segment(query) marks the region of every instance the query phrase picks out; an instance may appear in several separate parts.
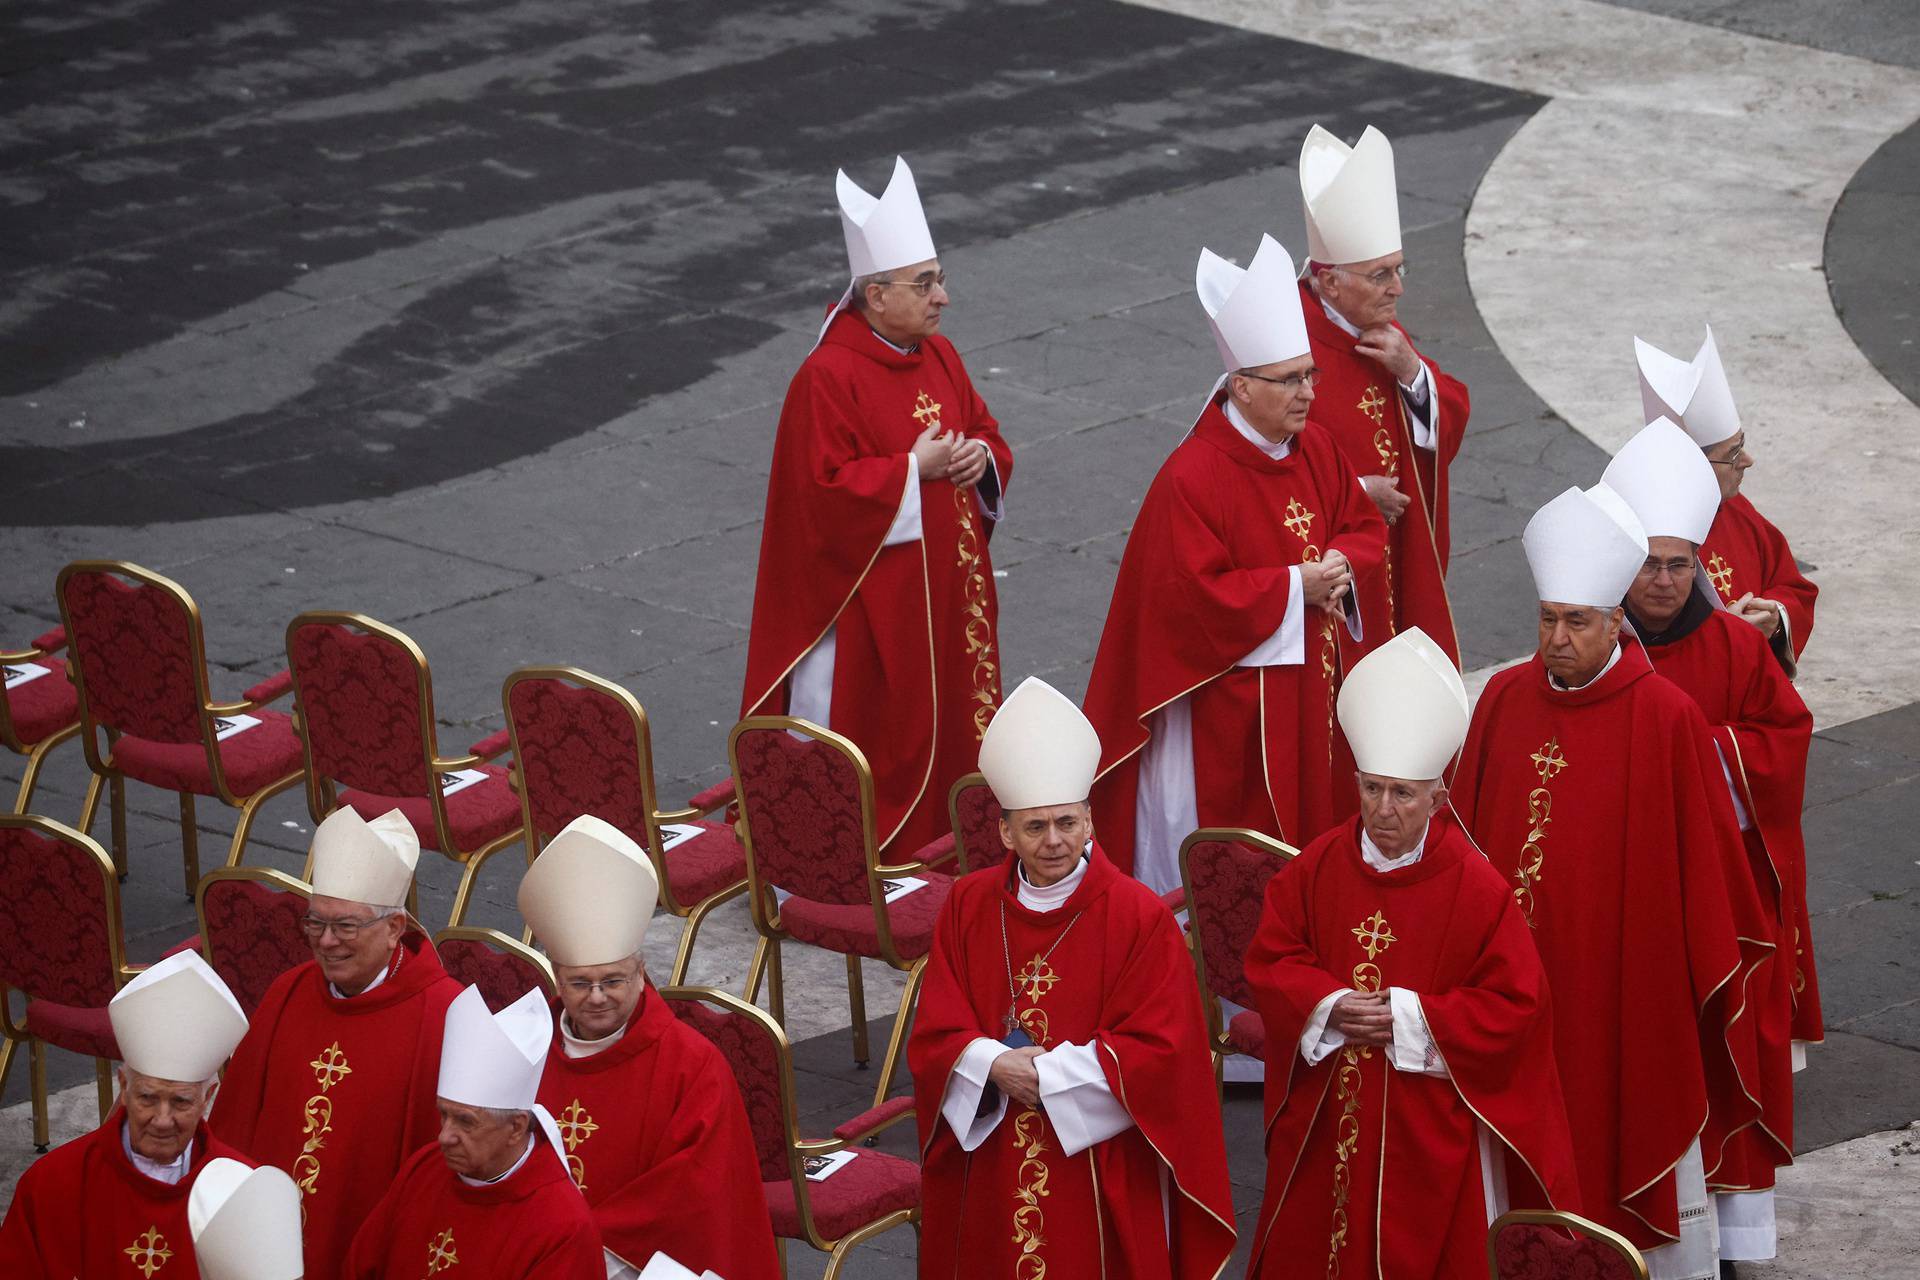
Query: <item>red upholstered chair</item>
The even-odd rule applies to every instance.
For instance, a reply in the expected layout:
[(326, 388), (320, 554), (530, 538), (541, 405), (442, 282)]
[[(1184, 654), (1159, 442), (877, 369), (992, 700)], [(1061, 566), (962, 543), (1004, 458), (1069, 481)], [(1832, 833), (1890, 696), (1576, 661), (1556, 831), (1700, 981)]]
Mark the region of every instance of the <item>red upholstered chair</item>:
[(1607, 1228), (1574, 1214), (1555, 1211), (1515, 1210), (1502, 1215), (1489, 1226), (1487, 1253), (1491, 1280), (1647, 1280), (1648, 1268), (1643, 1256), (1629, 1240)]
[[(752, 919), (764, 945), (773, 1018), (785, 1025), (781, 945), (787, 938), (846, 956), (855, 1058), (864, 1065), (869, 1053), (860, 960), (876, 959), (908, 974), (874, 1099), (884, 1101), (897, 1065), (939, 912), (952, 886), (952, 876), (932, 870), (928, 859), (942, 855), (952, 836), (941, 837), (904, 864), (881, 864), (876, 843), (874, 788), (870, 768), (861, 750), (847, 738), (799, 718), (760, 715), (740, 721), (729, 734), (729, 758), (736, 786), (748, 867)], [(925, 885), (886, 903), (887, 882), (910, 876)], [(749, 977), (748, 999), (757, 992), (757, 972)], [(775, 886), (793, 896), (776, 901)]]
[[(680, 1020), (713, 1042), (731, 1066), (747, 1111), (775, 1236), (779, 1238), (783, 1273), (786, 1240), (800, 1240), (830, 1256), (823, 1280), (837, 1280), (849, 1252), (859, 1244), (902, 1224), (917, 1224), (920, 1212), (920, 1167), (915, 1162), (858, 1145), (914, 1113), (911, 1097), (894, 1098), (836, 1126), (830, 1139), (802, 1138), (789, 1042), (779, 1024), (764, 1011), (729, 994), (706, 987), (667, 987), (660, 991)], [(807, 1179), (807, 1162), (843, 1151), (854, 1156), (818, 1182)]]
[[(431, 675), (425, 655), (408, 636), (384, 624), (354, 613), (316, 611), (299, 614), (287, 627), (287, 648), (300, 715), (299, 731), (306, 755), (308, 808), (316, 823), (343, 803), (370, 820), (396, 808), (406, 815), (423, 845), (459, 863), (520, 838), (520, 808), (505, 768), (486, 762), (508, 748), (504, 731), (474, 745), (466, 756), (443, 758), (438, 747)], [(471, 770), (483, 775), (470, 785), (450, 788), (446, 774)]]
[[(999, 837), (1000, 805), (982, 773), (974, 772), (957, 779), (950, 790), (948, 805), (959, 869), (963, 872), (968, 868), (993, 865), (1003, 861), (1007, 852)], [(928, 861), (938, 863), (940, 859), (932, 856)]]
[(456, 926), (442, 930), (432, 939), (446, 972), (464, 985), (478, 986), (490, 1009), (497, 1012), (530, 991), (538, 988), (550, 1000), (558, 993), (553, 971), (546, 957), (526, 944), (499, 931), (487, 928)]
[(312, 951), (300, 928), (308, 909), (311, 886), (275, 869), (252, 867), (214, 869), (201, 879), (197, 895), (200, 951), (249, 1015), (257, 1008), (269, 988), (280, 975), (312, 958)]
[[(125, 777), (178, 793), (187, 894), (191, 897), (199, 880), (195, 796), (210, 796), (240, 811), (226, 862), (238, 863), (261, 804), (301, 779), (300, 746), (289, 715), (266, 708), (291, 690), (284, 670), (248, 689), (239, 702), (215, 703), (210, 694), (201, 615), (187, 591), (171, 580), (122, 561), (76, 561), (60, 571), (56, 586), (68, 638), (82, 722), (81, 738), (91, 770), (110, 785), (113, 859), (120, 875), (126, 874)], [(236, 732), (231, 720), (244, 716), (258, 722)]]
[[(504, 683), (503, 698), (530, 857), (572, 820), (588, 813), (609, 822), (647, 849), (660, 881), (660, 906), (685, 921), (669, 984), (683, 983), (699, 926), (714, 908), (746, 891), (745, 853), (731, 825), (699, 820), (702, 815), (725, 809), (734, 796), (731, 779), (702, 793), (686, 808), (662, 812), (658, 807), (648, 718), (637, 698), (623, 687), (573, 667), (531, 667), (514, 672)], [(698, 828), (698, 834), (669, 845), (660, 828), (667, 823)]]
[[(0, 1086), (4, 1083), (18, 1043), (29, 1044), (35, 1145), (44, 1153), (49, 1141), (44, 1045), (94, 1057), (102, 1121), (113, 1104), (110, 1063), (120, 1056), (105, 1006), (134, 972), (124, 962), (124, 938), (117, 878), (111, 858), (91, 837), (53, 821), (30, 815), (0, 816), (0, 1038)], [(16, 990), (26, 998), (24, 1024), (15, 1023), (11, 996)]]
[[(1185, 837), (1180, 850), (1182, 889), (1189, 914), (1188, 937), (1207, 1015), (1217, 1081), (1222, 1076), (1224, 1056), (1239, 1053), (1265, 1061), (1265, 1029), (1259, 1014), (1251, 1009), (1255, 997), (1244, 973), (1243, 958), (1258, 929), (1267, 883), (1299, 851), (1262, 833), (1239, 828), (1202, 828)], [(1223, 998), (1246, 1009), (1227, 1021), (1220, 1003)]]
[[(32, 809), (32, 798), (46, 755), (56, 746), (80, 733), (78, 694), (67, 674), (65, 660), (51, 655), (66, 647), (65, 628), (56, 627), (36, 638), (26, 650), (0, 651), (4, 680), (0, 682), (0, 745), (26, 758), (26, 765), (12, 812), (22, 815)], [(97, 774), (89, 782), (79, 829), (89, 830), (99, 797), (100, 780)], [(35, 668), (47, 674), (33, 675)]]

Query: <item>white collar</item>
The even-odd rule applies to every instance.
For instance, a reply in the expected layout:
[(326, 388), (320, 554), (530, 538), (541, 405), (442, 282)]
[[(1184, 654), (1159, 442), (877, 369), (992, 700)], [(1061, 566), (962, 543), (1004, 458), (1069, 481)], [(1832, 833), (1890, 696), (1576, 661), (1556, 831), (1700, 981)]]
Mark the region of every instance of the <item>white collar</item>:
[(1349, 335), (1356, 338), (1360, 336), (1360, 330), (1323, 299), (1316, 292), (1315, 296), (1329, 320)]
[(589, 1040), (578, 1037), (572, 1031), (569, 1018), (563, 1013), (560, 1019), (564, 1055), (569, 1059), (580, 1059), (594, 1056), (612, 1047), (622, 1039), (627, 1029), (624, 1024), (601, 1038)]
[(130, 1126), (123, 1120), (121, 1134), (123, 1150), (136, 1170), (148, 1177), (168, 1185), (178, 1185), (185, 1177), (191, 1164), (192, 1142), (188, 1143), (173, 1160), (165, 1163), (157, 1162), (143, 1156), (131, 1147)]
[(1578, 686), (1569, 687), (1549, 672), (1550, 686), (1559, 691), (1577, 691), (1587, 688), (1602, 678), (1611, 670), (1621, 657), (1621, 646), (1616, 642), (1613, 651), (1600, 671), (1587, 681)]
[(1084, 878), (1091, 860), (1084, 854), (1074, 869), (1052, 885), (1037, 888), (1028, 881), (1022, 865), (1016, 864), (1017, 896), (1020, 905), (1036, 912), (1047, 913), (1059, 908), (1068, 900)]
[(1285, 458), (1291, 452), (1292, 438), (1275, 443), (1269, 440), (1255, 429), (1229, 397), (1225, 402), (1224, 408), (1225, 416), (1240, 435), (1271, 459), (1278, 460)]
[[(875, 338), (901, 355), (912, 355), (918, 350), (918, 343), (910, 347), (902, 347), (885, 338), (869, 323), (869, 328)], [(862, 319), (866, 319), (863, 314)]]
[(462, 1182), (470, 1186), (481, 1187), (499, 1184), (518, 1172), (531, 1156), (535, 1146), (534, 1135), (530, 1132), (528, 1136), (526, 1149), (514, 1164), (501, 1174), (489, 1179), (476, 1179), (461, 1175), (457, 1175)]
[(1390, 858), (1382, 852), (1369, 836), (1362, 824), (1360, 842), (1362, 857), (1369, 867), (1378, 872), (1391, 872), (1416, 864), (1423, 857), (1426, 834), (1430, 828), (1430, 823), (1413, 847), (1404, 854)]
[(392, 956), (388, 962), (368, 985), (359, 992), (349, 996), (329, 981), (328, 988), (332, 996), (339, 999), (349, 999), (368, 994), (386, 981), (392, 971)]

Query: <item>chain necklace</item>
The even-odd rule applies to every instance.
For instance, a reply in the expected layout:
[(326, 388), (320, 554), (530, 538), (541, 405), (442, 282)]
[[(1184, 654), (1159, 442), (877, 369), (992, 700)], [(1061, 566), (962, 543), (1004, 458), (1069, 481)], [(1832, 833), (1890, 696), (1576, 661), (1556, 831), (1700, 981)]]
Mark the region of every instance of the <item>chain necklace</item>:
[[(1017, 1013), (1018, 991), (1011, 964), (1005, 899), (1001, 901), (1000, 917), (1003, 945), (1003, 955), (1006, 971), (1010, 1001), (1007, 1014), (1003, 1018), (1003, 1026), (1006, 1033), (1011, 1034), (1019, 1025)], [(1074, 913), (1047, 951), (1039, 957), (1036, 973), (1046, 968), (1051, 956), (1083, 914), (1084, 909)]]

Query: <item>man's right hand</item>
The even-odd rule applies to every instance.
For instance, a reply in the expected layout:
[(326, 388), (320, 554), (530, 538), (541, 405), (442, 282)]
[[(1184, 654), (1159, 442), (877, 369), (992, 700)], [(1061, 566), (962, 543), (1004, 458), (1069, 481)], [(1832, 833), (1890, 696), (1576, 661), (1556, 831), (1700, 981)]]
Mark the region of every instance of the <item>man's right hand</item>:
[(1335, 1001), (1329, 1013), (1327, 1029), (1344, 1035), (1349, 1043), (1384, 1047), (1392, 1042), (1392, 1011), (1388, 992), (1352, 992)]
[(1340, 602), (1351, 590), (1352, 572), (1350, 564), (1342, 552), (1335, 550), (1328, 552), (1324, 559), (1300, 564), (1304, 600), (1307, 605), (1331, 610), (1338, 607)]
[(1380, 510), (1387, 524), (1394, 525), (1411, 504), (1411, 496), (1398, 490), (1398, 476), (1369, 475), (1360, 477), (1364, 490)]
[(1039, 1106), (1039, 1082), (1034, 1060), (1045, 1051), (1036, 1045), (1002, 1052), (992, 1063), (989, 1070), (989, 1082), (1014, 1101), (1029, 1107)]
[(955, 432), (941, 432), (937, 426), (930, 425), (917, 436), (910, 450), (918, 462), (919, 480), (926, 481), (944, 478), (952, 465), (956, 447), (962, 438)]

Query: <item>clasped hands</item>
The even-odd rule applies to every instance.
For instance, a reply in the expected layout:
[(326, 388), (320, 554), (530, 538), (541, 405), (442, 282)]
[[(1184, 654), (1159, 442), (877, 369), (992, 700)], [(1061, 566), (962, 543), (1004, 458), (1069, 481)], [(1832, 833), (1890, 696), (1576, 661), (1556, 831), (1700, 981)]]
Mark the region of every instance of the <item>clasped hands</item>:
[(937, 425), (929, 425), (916, 438), (910, 450), (918, 463), (919, 478), (924, 481), (947, 478), (958, 488), (972, 487), (984, 476), (989, 462), (990, 451), (985, 442), (969, 438), (956, 431), (941, 431)]
[(1392, 1044), (1392, 1012), (1389, 993), (1385, 991), (1369, 992), (1356, 991), (1343, 996), (1334, 1002), (1329, 1013), (1326, 1029), (1342, 1034), (1349, 1044), (1384, 1047)]
[(1747, 592), (1727, 606), (1728, 612), (1758, 628), (1769, 641), (1779, 632), (1781, 625), (1781, 608), (1775, 601)]
[(1028, 1046), (1001, 1053), (990, 1065), (988, 1076), (989, 1082), (1011, 1100), (1027, 1107), (1037, 1107), (1039, 1103), (1039, 1079), (1035, 1061), (1045, 1050), (1037, 1046)]
[(1303, 595), (1306, 605), (1320, 607), (1331, 613), (1337, 611), (1341, 602), (1352, 589), (1352, 568), (1344, 554), (1337, 550), (1329, 550), (1322, 559), (1300, 564)]

